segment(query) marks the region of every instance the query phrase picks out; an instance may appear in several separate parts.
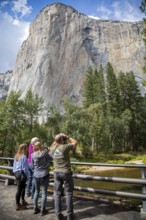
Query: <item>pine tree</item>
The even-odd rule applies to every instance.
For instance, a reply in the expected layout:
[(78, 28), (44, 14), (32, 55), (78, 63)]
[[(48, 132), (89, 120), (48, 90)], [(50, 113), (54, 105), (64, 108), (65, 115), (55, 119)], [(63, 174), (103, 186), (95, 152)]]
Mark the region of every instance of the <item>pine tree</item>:
[(104, 111), (105, 109), (105, 99), (106, 101), (105, 94), (105, 83), (103, 73), (103, 69), (101, 64), (99, 71), (96, 68), (94, 69), (91, 67), (90, 66), (87, 72), (85, 80), (83, 86), (83, 98), (84, 98), (83, 102), (85, 107), (89, 107), (91, 104), (100, 103), (102, 104)]
[(44, 109), (43, 102), (44, 104), (44, 102), (43, 98), (39, 97), (37, 94), (33, 94), (31, 89), (30, 88), (27, 92), (27, 93), (23, 101), (23, 113), (26, 123), (26, 125), (28, 130), (28, 134), (33, 135), (33, 131), (35, 127), (34, 125), (38, 122), (38, 119)]
[(22, 140), (21, 131), (21, 130), (23, 127), (24, 123), (24, 119), (22, 116), (22, 100), (20, 100), (20, 92), (16, 93), (17, 92), (12, 91), (9, 95), (5, 103), (4, 102), (2, 107), (1, 105), (0, 115), (1, 121), (0, 131), (1, 130), (2, 137), (1, 141), (3, 142), (3, 154), (7, 155), (8, 156), (13, 156), (13, 154), (15, 150), (15, 148), (18, 142)]
[(107, 85), (106, 90), (107, 88), (107, 104), (108, 112), (114, 116), (120, 115), (119, 114), (119, 106), (120, 102), (119, 97), (120, 99), (119, 94), (119, 92), (117, 79), (112, 66), (108, 61), (107, 68), (106, 85)]
[(105, 86), (105, 82), (103, 72), (103, 68), (101, 64), (100, 67), (99, 71), (98, 72), (96, 68), (95, 71), (95, 103), (101, 103), (101, 104), (103, 108), (104, 114), (106, 111), (106, 99)]
[(120, 97), (120, 106), (121, 112), (125, 111), (127, 108), (127, 97), (126, 90), (127, 92), (126, 86), (127, 88), (127, 82), (126, 75), (122, 72), (120, 72), (118, 78), (119, 93)]
[(136, 149), (138, 146), (138, 139), (140, 139), (140, 134), (142, 119), (142, 113), (143, 99), (141, 94), (133, 72), (129, 72), (125, 74), (121, 72), (118, 78), (119, 87), (120, 93), (121, 99), (120, 97), (121, 102), (120, 104), (122, 112), (125, 112), (130, 111), (131, 116), (132, 118), (129, 124), (129, 125), (130, 132), (127, 133), (131, 134), (129, 136), (129, 142), (132, 148), (132, 149)]
[(62, 117), (63, 117), (57, 109), (55, 105), (50, 105), (49, 103), (47, 110), (47, 121), (45, 122), (45, 126), (47, 129), (49, 138), (48, 142), (49, 140), (49, 144), (51, 144), (53, 141), (54, 136), (59, 133), (61, 132), (61, 127)]
[(85, 107), (89, 107), (90, 105), (95, 103), (96, 102), (95, 91), (95, 74), (93, 68), (90, 66), (87, 71), (87, 73), (84, 81), (83, 88), (83, 104)]

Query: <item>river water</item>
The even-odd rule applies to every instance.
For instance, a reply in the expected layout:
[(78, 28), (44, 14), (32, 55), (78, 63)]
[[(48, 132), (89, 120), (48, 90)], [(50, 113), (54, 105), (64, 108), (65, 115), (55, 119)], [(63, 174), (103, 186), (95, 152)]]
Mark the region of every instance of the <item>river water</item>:
[[(141, 193), (142, 191), (142, 187), (141, 185), (133, 184), (118, 183), (112, 182), (99, 181), (85, 180), (75, 180), (75, 185), (94, 188), (100, 189), (104, 189), (129, 192), (137, 193)], [(108, 170), (102, 171), (104, 170), (97, 170), (90, 172), (90, 171), (87, 173), (85, 174), (91, 174), (97, 176), (110, 176), (114, 177), (133, 178), (141, 178), (141, 171), (140, 169), (132, 168), (122, 168), (120, 169), (116, 169)], [(126, 201), (135, 204), (141, 204), (142, 200), (137, 199), (125, 198)], [(89, 195), (89, 193), (84, 193), (84, 195)], [(100, 193), (100, 197), (102, 196)], [(111, 199), (111, 196), (107, 196), (110, 197)], [(105, 197), (104, 195), (103, 197)], [(113, 199), (113, 196), (112, 197)]]

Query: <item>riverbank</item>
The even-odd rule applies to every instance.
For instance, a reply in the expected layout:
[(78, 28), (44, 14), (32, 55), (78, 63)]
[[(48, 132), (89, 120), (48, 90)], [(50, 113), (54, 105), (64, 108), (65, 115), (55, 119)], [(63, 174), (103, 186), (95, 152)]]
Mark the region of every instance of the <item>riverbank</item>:
[[(96, 172), (100, 172), (114, 170), (121, 170), (126, 168), (120, 167), (112, 167), (98, 166), (94, 166), (88, 167), (84, 166), (82, 169), (82, 171), (88, 174), (91, 173), (91, 174)], [(135, 165), (133, 164), (138, 165), (143, 164), (143, 161), (141, 160), (131, 160), (124, 163), (126, 164), (130, 164)]]

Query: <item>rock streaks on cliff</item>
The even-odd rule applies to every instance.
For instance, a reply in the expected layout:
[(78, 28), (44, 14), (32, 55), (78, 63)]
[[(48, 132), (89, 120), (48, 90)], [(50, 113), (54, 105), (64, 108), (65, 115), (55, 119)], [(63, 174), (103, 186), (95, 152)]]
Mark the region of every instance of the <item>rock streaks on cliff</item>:
[(86, 71), (89, 65), (99, 68), (101, 63), (105, 69), (107, 62), (110, 62), (114, 68), (116, 75), (122, 70), (123, 72), (133, 71), (136, 76), (143, 77), (142, 68), (144, 64), (144, 58), (145, 49), (142, 37), (143, 22), (127, 22), (103, 20), (96, 20), (80, 13), (71, 7), (59, 3), (55, 3), (43, 8), (30, 26), (30, 30), (28, 38), (22, 45), (17, 56), (17, 57), (9, 90), (22, 91), (22, 98), (26, 95), (27, 90), (31, 88), (34, 93), (37, 93), (44, 98), (46, 104), (49, 103), (54, 103), (59, 109), (65, 96), (70, 96), (73, 101), (80, 104), (82, 99), (81, 91), (84, 78)]

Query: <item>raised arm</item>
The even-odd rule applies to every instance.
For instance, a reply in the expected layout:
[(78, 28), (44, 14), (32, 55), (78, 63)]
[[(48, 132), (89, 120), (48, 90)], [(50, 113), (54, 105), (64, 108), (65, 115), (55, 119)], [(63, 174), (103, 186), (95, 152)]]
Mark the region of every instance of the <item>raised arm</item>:
[(65, 134), (60, 134), (73, 145), (74, 149), (75, 149), (78, 143), (76, 139), (75, 141), (75, 139), (70, 137)]

